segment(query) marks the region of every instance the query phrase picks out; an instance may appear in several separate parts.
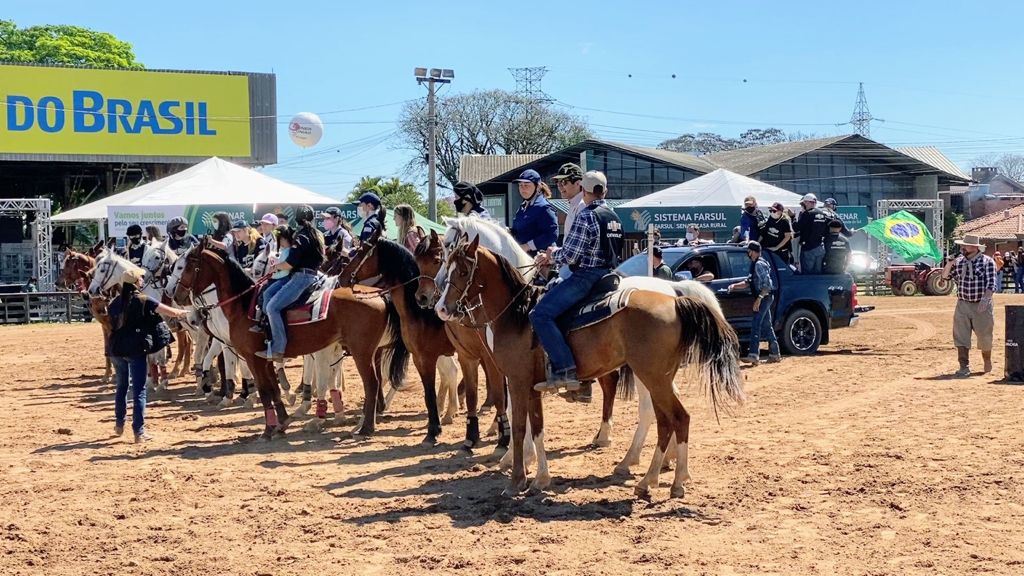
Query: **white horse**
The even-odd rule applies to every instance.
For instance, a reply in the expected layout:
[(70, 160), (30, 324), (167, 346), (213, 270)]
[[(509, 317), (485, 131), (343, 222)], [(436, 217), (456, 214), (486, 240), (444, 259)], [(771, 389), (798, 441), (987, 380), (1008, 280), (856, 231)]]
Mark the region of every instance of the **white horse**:
[[(191, 331), (194, 347), (192, 372), (197, 380), (197, 395), (201, 395), (204, 381), (206, 376), (203, 370), (203, 361), (211, 345), (211, 335), (202, 325), (203, 321), (192, 305), (186, 306), (191, 310), (191, 314), (181, 322)], [(185, 258), (179, 257), (173, 267), (164, 289), (164, 294), (168, 299), (172, 299), (186, 262)]]
[[(480, 236), (480, 245), (504, 257), (521, 271), (534, 272), (531, 267), (533, 260), (501, 225), (493, 221), (474, 217), (462, 218), (445, 218), (444, 222), (449, 228), (446, 232), (444, 241), (446, 254), (464, 233), (471, 239)], [(723, 315), (720, 304), (712, 291), (702, 283), (690, 280), (672, 282), (655, 277), (624, 277), (620, 282), (620, 289), (633, 288), (657, 292), (672, 296), (678, 295), (689, 296), (702, 301), (719, 314)], [(637, 378), (639, 407), (638, 424), (631, 445), (625, 457), (614, 470), (619, 473), (628, 473), (630, 466), (640, 464), (640, 454), (650, 426), (656, 420), (650, 393)], [(613, 422), (611, 418), (602, 422), (593, 441), (594, 445), (601, 447), (609, 446)], [(528, 421), (524, 444), (524, 456), (529, 463), (535, 455)], [(442, 267), (434, 281), (439, 288), (445, 285), (447, 274), (446, 268)], [(511, 467), (511, 450), (501, 460), (502, 470)], [(676, 454), (671, 445), (667, 454)]]
[[(161, 302), (168, 279), (178, 258), (177, 254), (168, 247), (168, 240), (160, 242), (154, 241), (147, 244), (142, 259), (142, 266), (146, 273), (142, 290), (145, 295), (157, 302)], [(147, 359), (151, 377), (158, 381), (155, 385), (155, 389), (159, 392), (167, 390), (170, 377), (177, 377), (168, 375), (167, 366), (170, 350), (166, 347), (149, 355)], [(185, 354), (180, 354), (177, 360), (174, 373), (180, 375), (186, 367), (177, 365), (183, 362)], [(178, 351), (185, 350), (183, 345)]]

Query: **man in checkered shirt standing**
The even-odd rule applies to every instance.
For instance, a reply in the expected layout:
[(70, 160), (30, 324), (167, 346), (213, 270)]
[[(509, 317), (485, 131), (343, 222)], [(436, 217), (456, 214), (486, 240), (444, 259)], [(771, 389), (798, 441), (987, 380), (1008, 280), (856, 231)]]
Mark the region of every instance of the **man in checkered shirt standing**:
[(948, 261), (943, 270), (943, 278), (955, 280), (958, 287), (958, 299), (954, 314), (953, 337), (958, 354), (959, 370), (954, 374), (958, 377), (968, 377), (970, 373), (969, 360), (972, 332), (977, 335), (978, 347), (981, 351), (984, 364), (984, 374), (992, 371), (992, 355), (994, 316), (992, 298), (996, 288), (996, 267), (993, 259), (983, 254), (985, 247), (976, 235), (965, 235), (964, 239), (954, 242), (962, 247), (962, 255)]

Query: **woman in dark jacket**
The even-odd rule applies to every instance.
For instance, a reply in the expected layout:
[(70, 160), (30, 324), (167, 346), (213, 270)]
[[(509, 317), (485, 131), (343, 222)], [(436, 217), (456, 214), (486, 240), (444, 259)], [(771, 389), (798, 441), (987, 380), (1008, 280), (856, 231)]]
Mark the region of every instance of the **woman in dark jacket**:
[(170, 331), (153, 329), (161, 320), (158, 313), (174, 318), (187, 316), (187, 311), (167, 306), (140, 293), (138, 288), (143, 278), (141, 271), (129, 271), (123, 275), (121, 293), (109, 303), (108, 312), (114, 330), (109, 341), (110, 349), (108, 353), (116, 370), (115, 413), (115, 436), (122, 436), (127, 409), (127, 394), (130, 379), (133, 393), (133, 418), (132, 427), (136, 443), (145, 442), (151, 439), (144, 429), (144, 415), (146, 400), (147, 353), (158, 350), (170, 343)]
[(520, 194), (524, 201), (514, 217), (511, 229), (512, 234), (521, 247), (533, 256), (556, 244), (558, 236), (558, 222), (552, 206), (547, 200), (551, 195), (550, 189), (541, 180), (539, 173), (529, 168), (514, 181), (518, 183)]

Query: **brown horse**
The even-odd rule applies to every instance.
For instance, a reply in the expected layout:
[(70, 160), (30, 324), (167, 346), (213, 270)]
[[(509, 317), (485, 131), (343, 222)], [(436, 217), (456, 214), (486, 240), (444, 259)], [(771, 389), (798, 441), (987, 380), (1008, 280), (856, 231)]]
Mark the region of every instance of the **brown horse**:
[[(671, 490), (672, 497), (684, 496), (684, 481), (688, 480), (687, 451), (690, 417), (674, 393), (672, 382), (684, 358), (694, 369), (716, 410), (729, 398), (742, 402), (742, 379), (738, 365), (739, 347), (735, 331), (703, 301), (640, 290), (633, 292), (624, 308), (607, 320), (569, 333), (567, 340), (574, 353), (580, 379), (592, 379), (624, 367), (631, 369), (651, 392), (658, 429), (658, 443), (648, 471), (634, 489), (638, 497), (649, 497), (650, 486), (656, 486), (665, 454), (672, 438), (677, 440), (677, 466)], [(485, 325), (493, 336), (492, 351), (499, 369), (507, 378), (512, 399), (513, 463), (511, 481), (504, 493), (512, 496), (527, 487), (522, 448), (528, 415), (537, 449), (538, 469), (532, 488), (545, 489), (550, 482), (543, 445), (543, 414), (540, 394), (533, 389), (534, 384), (545, 380), (545, 357), (533, 334), (528, 315), (539, 295), (506, 260), (479, 246), (479, 238), (460, 243), (447, 258), (447, 275), (436, 308), (439, 316), (451, 322)]]
[[(380, 296), (357, 295), (350, 287), (333, 290), (328, 315), (324, 320), (312, 324), (289, 326), (285, 357), (293, 357), (315, 353), (339, 341), (352, 356), (363, 382), (364, 392), (363, 422), (355, 434), (362, 436), (373, 435), (381, 379), (374, 358), (381, 347), (390, 346), (389, 354), (385, 354), (390, 379), (393, 384), (402, 382), (408, 362), (408, 352), (401, 338), (401, 328), (397, 311)], [(265, 335), (249, 331), (253, 324), (247, 313), (256, 291), (256, 284), (235, 261), (227, 259), (211, 250), (208, 239), (204, 238), (198, 247), (186, 254), (187, 261), (175, 293), (175, 301), (180, 304), (196, 299), (211, 285), (216, 286), (219, 302), (230, 324), (231, 344), (251, 368), (265, 413), (265, 427), (262, 437), (268, 439), (288, 426), (288, 415), (283, 402), (273, 363), (256, 355), (257, 351), (266, 350)]]
[(92, 277), (96, 262), (94, 257), (88, 254), (76, 252), (68, 248), (66, 252), (60, 276), (59, 283), (68, 289), (79, 293), (88, 300), (90, 313), (101, 326), (103, 336), (105, 360), (105, 372), (101, 382), (106, 383), (110, 381), (112, 373), (112, 365), (110, 359), (106, 354), (112, 329), (111, 321), (107, 313), (108, 298), (101, 296), (89, 296), (87, 290)]
[[(476, 416), (478, 404), (478, 371), (482, 364), (485, 373), (488, 395), (494, 404), (499, 437), (494, 455), (498, 457), (505, 455), (511, 440), (511, 428), (506, 410), (504, 378), (495, 364), (492, 353), (485, 344), (486, 335), (483, 329), (471, 328), (458, 323), (445, 322), (445, 331), (458, 352), (458, 358), (465, 384), (467, 415)], [(418, 306), (432, 309), (437, 292), (434, 280), (443, 263), (443, 248), (442, 241), (436, 232), (432, 231), (422, 240), (415, 253), (415, 258), (420, 274), (415, 296)], [(471, 438), (467, 428), (467, 444)]]
[[(423, 445), (435, 445), (442, 428), (438, 407), (435, 378), (439, 360), (448, 362), (453, 373), (455, 368), (450, 358), (442, 360), (455, 354), (455, 349), (446, 334), (445, 324), (433, 311), (421, 308), (416, 301), (417, 281), (421, 274), (413, 255), (402, 245), (380, 237), (380, 228), (372, 237), (360, 245), (340, 274), (342, 285), (370, 284), (388, 292), (401, 319), (402, 337), (412, 354), (413, 360), (422, 382), (428, 415), (428, 430)], [(470, 450), (480, 442), (479, 426), (475, 406), (468, 416), (464, 448)], [(475, 389), (473, 401), (475, 405)]]

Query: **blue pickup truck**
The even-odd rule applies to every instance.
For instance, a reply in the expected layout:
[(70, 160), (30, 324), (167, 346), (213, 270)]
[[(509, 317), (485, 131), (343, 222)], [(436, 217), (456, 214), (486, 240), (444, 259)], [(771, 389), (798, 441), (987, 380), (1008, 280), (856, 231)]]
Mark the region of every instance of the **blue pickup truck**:
[[(829, 343), (830, 330), (855, 326), (859, 320), (858, 313), (874, 309), (869, 306), (858, 306), (856, 285), (849, 274), (829, 275), (801, 275), (773, 253), (765, 252), (765, 257), (772, 263), (773, 275), (777, 289), (773, 313), (776, 334), (784, 352), (794, 355), (810, 355), (815, 353), (820, 345)], [(748, 291), (733, 293), (726, 291), (729, 285), (743, 280), (748, 276), (751, 262), (744, 247), (730, 244), (709, 244), (690, 247), (666, 246), (662, 248), (664, 263), (672, 269), (676, 278), (688, 277), (687, 265), (694, 258), (700, 259), (705, 269), (715, 276), (709, 286), (717, 295), (727, 319), (737, 332), (742, 342), (749, 342), (754, 296)], [(623, 262), (616, 271), (625, 276), (647, 275), (647, 253), (641, 253)]]

